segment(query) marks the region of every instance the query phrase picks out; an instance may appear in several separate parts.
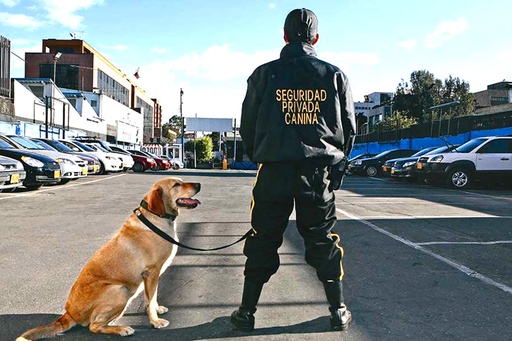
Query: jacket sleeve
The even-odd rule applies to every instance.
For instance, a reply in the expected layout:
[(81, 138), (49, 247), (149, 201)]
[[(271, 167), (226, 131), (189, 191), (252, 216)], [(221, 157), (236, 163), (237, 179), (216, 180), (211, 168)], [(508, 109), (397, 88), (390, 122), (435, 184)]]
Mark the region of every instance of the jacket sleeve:
[(248, 80), (247, 90), (245, 98), (242, 105), (241, 121), (240, 126), (240, 134), (242, 138), (245, 150), (249, 158), (253, 160), (254, 145), (255, 141), (255, 136), (258, 112), (261, 104), (260, 96), (258, 95), (253, 76), (251, 76)]
[(341, 121), (343, 130), (344, 146), (344, 152), (347, 158), (348, 157), (352, 149), (354, 142), (355, 137), (357, 133), (356, 128), (355, 112), (352, 94), (349, 82), (346, 76), (341, 72), (339, 80), (341, 86), (337, 87), (341, 93), (340, 92)]

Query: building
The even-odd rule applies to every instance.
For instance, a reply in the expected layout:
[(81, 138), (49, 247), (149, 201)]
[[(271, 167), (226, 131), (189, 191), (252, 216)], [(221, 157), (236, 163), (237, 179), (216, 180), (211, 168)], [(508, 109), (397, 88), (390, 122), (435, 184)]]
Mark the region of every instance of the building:
[[(162, 109), (157, 99), (152, 98), (128, 76), (114, 65), (84, 40), (76, 39), (65, 40), (45, 39), (42, 42), (42, 53), (25, 53), (25, 77), (31, 79), (51, 79), (62, 91), (64, 95), (70, 96), (70, 102), (75, 102), (72, 97), (79, 98), (78, 93), (83, 93), (85, 98), (96, 112), (99, 118), (105, 121), (107, 126), (106, 140), (113, 143), (117, 143), (120, 135), (124, 135), (118, 131), (133, 130), (128, 134), (133, 135), (135, 130), (139, 130), (139, 143), (148, 143), (161, 137)], [(123, 106), (113, 106), (112, 100)], [(135, 127), (138, 122), (142, 122), (143, 126)]]
[(390, 92), (375, 92), (365, 96), (364, 102), (354, 102), (355, 112), (356, 117), (362, 115), (366, 117), (366, 123), (362, 124), (358, 128), (358, 133), (363, 134), (368, 133), (376, 124), (392, 114), (392, 101), (394, 94)]
[(503, 80), (504, 81), (488, 85), (486, 90), (474, 93), (476, 102), (476, 109), (511, 103), (512, 103), (512, 82), (507, 81)]
[(0, 35), (0, 121), (5, 120), (12, 120), (14, 112), (11, 96), (10, 64), (11, 42), (6, 38)]

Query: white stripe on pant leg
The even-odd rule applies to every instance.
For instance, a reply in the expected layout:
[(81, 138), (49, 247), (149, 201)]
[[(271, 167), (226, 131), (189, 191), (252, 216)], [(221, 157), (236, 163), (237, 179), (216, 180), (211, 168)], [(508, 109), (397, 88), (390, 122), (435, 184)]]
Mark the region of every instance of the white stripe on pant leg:
[(512, 294), (512, 288), (504, 284), (495, 281), (463, 265), (437, 254), (413, 242), (401, 237), (381, 228), (374, 224), (338, 208), (337, 211), (351, 219), (358, 221), (362, 223), (376, 231), (385, 235), (408, 246), (420, 251), (433, 257), (447, 264), (464, 273), (469, 276), (476, 278), (485, 283), (493, 286), (509, 294)]

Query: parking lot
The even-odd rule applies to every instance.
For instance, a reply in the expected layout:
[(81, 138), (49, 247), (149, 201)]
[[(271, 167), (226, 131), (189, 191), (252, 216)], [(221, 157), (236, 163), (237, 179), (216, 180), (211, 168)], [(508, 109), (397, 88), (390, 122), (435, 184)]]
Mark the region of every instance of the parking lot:
[[(342, 190), (336, 193), (339, 220), (336, 227), (345, 250), (345, 298), (354, 320), (348, 332), (328, 332), (328, 312), (322, 286), (303, 258), (304, 247), (296, 229), (293, 214), (281, 252), (281, 268), (264, 288), (256, 316), (256, 330), (249, 334), (232, 331), (228, 316), (239, 305), (242, 291), (244, 258), (241, 244), (217, 252), (200, 252), (181, 249), (170, 268), (162, 275), (159, 290), (159, 302), (171, 309), (165, 316), (171, 323), (166, 329), (156, 330), (150, 326), (141, 298), (134, 301), (120, 322), (129, 324), (137, 331), (129, 340), (227, 340), (240, 338), (264, 340), (511, 340), (512, 334), (512, 190), (500, 187), (460, 190), (413, 184), (382, 178), (348, 176)], [(122, 224), (156, 180), (168, 175), (177, 175), (186, 180), (202, 182), (202, 191), (196, 196), (202, 203), (197, 209), (182, 212), (178, 220), (180, 242), (199, 247), (213, 247), (230, 243), (249, 230), (249, 204), (255, 171), (226, 171), (182, 169), (168, 172), (127, 173), (87, 177), (64, 185), (44, 187), (37, 191), (0, 193), (0, 257), (0, 287), (2, 294), (0, 309), (0, 340), (13, 340), (24, 331), (37, 325), (45, 324), (60, 316), (69, 290), (84, 263)], [(120, 337), (91, 334), (86, 328), (76, 327), (54, 340), (112, 340)]]

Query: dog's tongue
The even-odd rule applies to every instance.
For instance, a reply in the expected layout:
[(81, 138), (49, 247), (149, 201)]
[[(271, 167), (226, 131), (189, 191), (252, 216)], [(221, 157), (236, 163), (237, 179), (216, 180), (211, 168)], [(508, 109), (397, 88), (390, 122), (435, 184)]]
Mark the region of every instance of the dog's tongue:
[(190, 198), (181, 198), (177, 200), (177, 204), (180, 206), (195, 208), (196, 206), (200, 204), (200, 201), (196, 199)]

